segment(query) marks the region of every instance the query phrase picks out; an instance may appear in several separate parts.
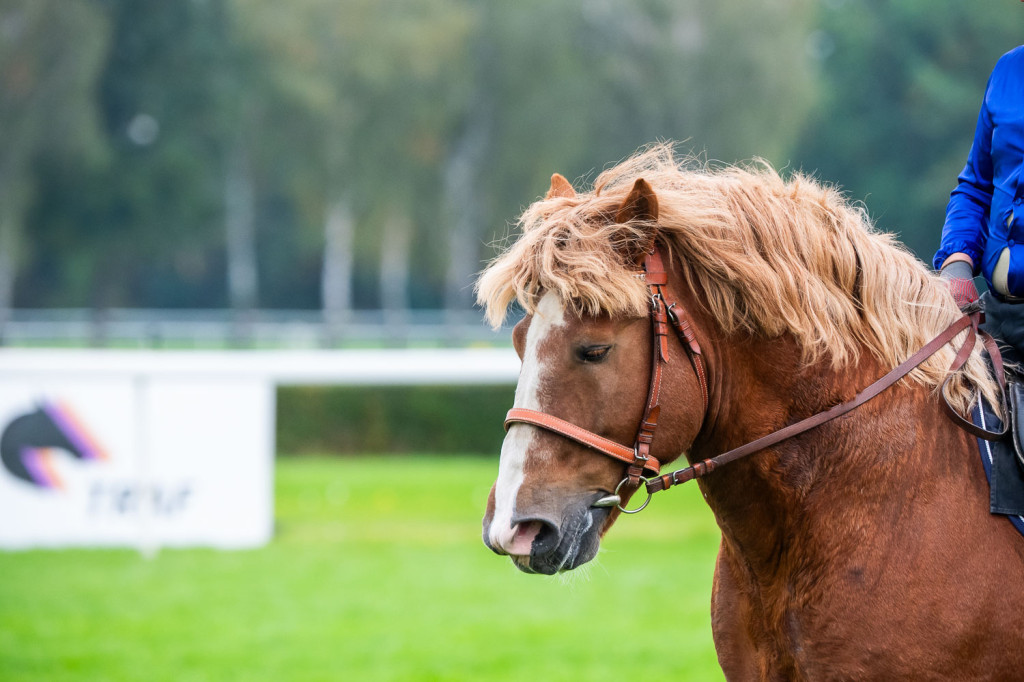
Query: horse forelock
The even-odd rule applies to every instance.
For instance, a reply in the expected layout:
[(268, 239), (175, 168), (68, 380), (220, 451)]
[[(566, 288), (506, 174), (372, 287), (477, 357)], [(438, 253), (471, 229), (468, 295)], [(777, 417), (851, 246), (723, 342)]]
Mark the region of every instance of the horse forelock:
[[(478, 298), (492, 324), (499, 325), (513, 300), (532, 313), (544, 292), (554, 291), (570, 313), (644, 316), (648, 307), (647, 290), (630, 255), (655, 231), (691, 288), (702, 293), (702, 304), (726, 335), (742, 332), (773, 338), (788, 334), (800, 343), (806, 363), (829, 361), (837, 369), (856, 361), (866, 351), (886, 366), (898, 365), (960, 315), (948, 288), (890, 234), (875, 229), (862, 206), (849, 201), (839, 190), (798, 172), (785, 179), (765, 162), (714, 168), (693, 158), (677, 160), (669, 143), (648, 148), (596, 177), (593, 191), (539, 200), (526, 209), (518, 221), (522, 234), (489, 265), (477, 282)], [(951, 402), (963, 412), (970, 408), (977, 390), (993, 401), (997, 390), (977, 352), (949, 385)], [(616, 224), (612, 218), (637, 178), (644, 178), (658, 195), (658, 224)], [(910, 375), (910, 379), (934, 388), (941, 384), (955, 351), (947, 346)]]

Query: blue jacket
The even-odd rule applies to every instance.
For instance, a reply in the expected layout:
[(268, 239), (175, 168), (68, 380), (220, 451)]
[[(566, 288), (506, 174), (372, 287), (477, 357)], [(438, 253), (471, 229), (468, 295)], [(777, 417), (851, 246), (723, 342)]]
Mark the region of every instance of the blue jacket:
[(1011, 296), (1024, 296), (1024, 184), (1019, 182), (1024, 159), (1024, 46), (1020, 46), (1002, 56), (993, 70), (986, 88), (973, 142), (966, 164), (950, 197), (940, 247), (932, 261), (937, 269), (950, 254), (963, 251), (973, 259), (975, 274), (982, 273), (991, 288), (993, 269), (1004, 248), (1010, 247), (1010, 262), (1007, 285)]

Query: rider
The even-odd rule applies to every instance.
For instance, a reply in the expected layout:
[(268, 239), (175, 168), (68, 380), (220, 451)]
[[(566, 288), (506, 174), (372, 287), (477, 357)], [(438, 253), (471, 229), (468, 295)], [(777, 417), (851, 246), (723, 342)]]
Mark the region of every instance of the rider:
[(1020, 177), (1024, 164), (1024, 45), (1004, 54), (997, 63), (988, 82), (968, 160), (948, 203), (940, 246), (932, 263), (949, 282), (955, 298), (963, 309), (979, 300), (973, 281), (974, 274), (983, 274), (990, 290), (980, 298), (986, 315), (985, 329), (1014, 349), (1007, 354), (1016, 362), (1024, 361), (1024, 183)]

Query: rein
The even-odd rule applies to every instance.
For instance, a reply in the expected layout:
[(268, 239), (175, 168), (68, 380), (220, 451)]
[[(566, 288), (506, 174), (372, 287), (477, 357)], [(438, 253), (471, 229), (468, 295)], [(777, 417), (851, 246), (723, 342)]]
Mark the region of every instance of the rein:
[[(512, 423), (530, 424), (556, 433), (627, 464), (626, 477), (616, 486), (614, 494), (601, 499), (593, 506), (616, 506), (625, 513), (637, 513), (648, 505), (653, 494), (684, 482), (705, 476), (718, 468), (824, 424), (859, 407), (895, 384), (966, 329), (968, 334), (953, 361), (940, 391), (947, 416), (959, 427), (978, 437), (989, 440), (999, 440), (1008, 432), (1007, 424), (998, 432), (981, 429), (962, 417), (949, 405), (945, 389), (953, 373), (962, 368), (969, 358), (980, 333), (992, 361), (1005, 411), (1006, 389), (1001, 356), (993, 338), (979, 327), (984, 317), (980, 309), (966, 313), (902, 363), (858, 393), (854, 398), (726, 452), (664, 475), (660, 475), (660, 463), (649, 453), (660, 412), (659, 400), (663, 365), (668, 363), (668, 327), (670, 323), (687, 354), (700, 387), (705, 419), (709, 403), (707, 375), (700, 346), (687, 320), (676, 310), (677, 302), (666, 303), (664, 288), (668, 280), (658, 247), (645, 257), (643, 275), (650, 290), (653, 348), (648, 397), (633, 446), (623, 445), (546, 413), (523, 408), (510, 408), (505, 420), (506, 432)], [(625, 485), (636, 490), (643, 482), (648, 497), (641, 506), (632, 510), (622, 507), (619, 492)], [(651, 478), (643, 475), (652, 472)]]

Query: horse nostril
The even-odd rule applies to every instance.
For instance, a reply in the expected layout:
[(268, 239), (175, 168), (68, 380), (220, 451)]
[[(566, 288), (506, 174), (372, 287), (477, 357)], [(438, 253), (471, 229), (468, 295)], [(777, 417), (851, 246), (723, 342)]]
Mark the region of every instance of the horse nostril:
[(536, 521), (532, 523), (538, 523), (540, 528), (535, 537), (532, 544), (532, 554), (540, 556), (547, 554), (553, 551), (557, 548), (560, 539), (558, 529), (551, 523), (540, 521)]
[(538, 519), (522, 520), (514, 526), (511, 541), (506, 548), (509, 554), (522, 556), (533, 555), (543, 555), (555, 549), (558, 543), (558, 530), (552, 523)]
[(530, 554), (534, 540), (542, 532), (542, 523), (535, 520), (533, 521), (527, 521), (513, 525), (511, 535), (503, 548), (508, 554), (524, 556)]

